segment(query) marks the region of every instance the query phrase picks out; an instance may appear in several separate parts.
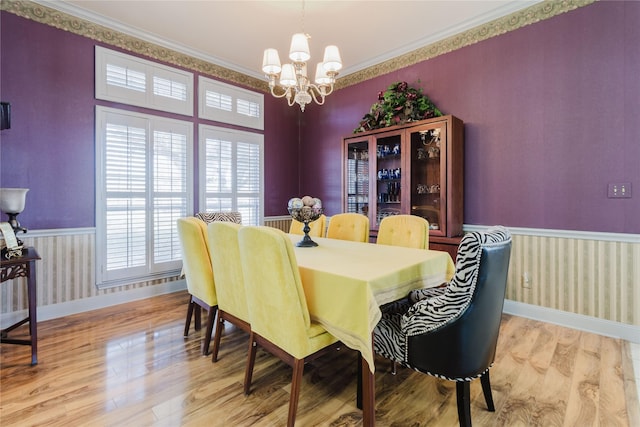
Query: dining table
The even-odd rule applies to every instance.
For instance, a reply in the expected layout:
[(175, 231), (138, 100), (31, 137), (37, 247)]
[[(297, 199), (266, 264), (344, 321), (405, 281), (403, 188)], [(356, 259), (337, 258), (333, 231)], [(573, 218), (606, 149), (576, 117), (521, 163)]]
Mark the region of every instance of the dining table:
[(455, 272), (455, 265), (447, 252), (314, 237), (317, 247), (295, 247), (301, 236), (289, 234), (292, 240), (310, 315), (313, 320), (319, 323), (346, 346), (360, 352), (361, 358), (363, 426), (375, 426), (375, 371), (373, 341), (373, 332), (382, 314), (379, 306), (404, 298), (411, 290), (438, 286), (451, 279)]

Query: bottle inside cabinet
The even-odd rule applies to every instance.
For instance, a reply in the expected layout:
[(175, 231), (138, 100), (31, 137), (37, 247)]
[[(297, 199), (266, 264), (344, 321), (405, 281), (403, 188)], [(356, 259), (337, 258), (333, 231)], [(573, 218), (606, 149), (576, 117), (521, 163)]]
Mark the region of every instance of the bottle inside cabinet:
[(375, 225), (377, 227), (382, 219), (387, 216), (401, 214), (401, 209), (402, 193), (401, 189), (402, 169), (401, 135), (396, 135), (380, 137), (376, 139), (376, 198), (377, 196)]
[(369, 149), (367, 141), (361, 141), (347, 144), (346, 187), (346, 212), (353, 212), (368, 215), (369, 198)]

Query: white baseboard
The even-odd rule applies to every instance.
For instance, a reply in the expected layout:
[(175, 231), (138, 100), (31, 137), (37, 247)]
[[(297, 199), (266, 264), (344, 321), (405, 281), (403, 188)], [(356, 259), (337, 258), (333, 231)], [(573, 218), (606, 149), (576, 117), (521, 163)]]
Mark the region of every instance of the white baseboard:
[[(37, 318), (38, 322), (111, 306), (147, 298), (154, 296), (176, 292), (186, 289), (186, 284), (185, 280), (178, 280), (145, 287), (92, 297), (56, 304), (37, 307)], [(29, 316), (26, 309), (17, 312), (5, 313), (0, 317), (0, 325), (10, 325)]]
[(504, 312), (510, 314), (545, 322), (606, 336), (623, 339), (635, 343), (640, 343), (640, 327), (578, 314), (533, 305), (505, 299)]

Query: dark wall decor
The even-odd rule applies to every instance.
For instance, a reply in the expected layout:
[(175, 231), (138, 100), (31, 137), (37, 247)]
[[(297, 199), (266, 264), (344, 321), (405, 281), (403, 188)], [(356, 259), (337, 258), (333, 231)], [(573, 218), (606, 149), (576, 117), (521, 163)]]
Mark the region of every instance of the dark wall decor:
[(0, 130), (9, 129), (11, 126), (11, 108), (10, 103), (6, 102), (0, 102)]

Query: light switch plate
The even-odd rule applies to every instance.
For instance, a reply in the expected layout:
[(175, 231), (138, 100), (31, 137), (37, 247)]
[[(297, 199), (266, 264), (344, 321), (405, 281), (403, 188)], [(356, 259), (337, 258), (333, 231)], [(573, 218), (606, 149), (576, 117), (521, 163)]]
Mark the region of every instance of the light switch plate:
[(631, 183), (612, 183), (608, 184), (608, 191), (607, 198), (631, 198)]

